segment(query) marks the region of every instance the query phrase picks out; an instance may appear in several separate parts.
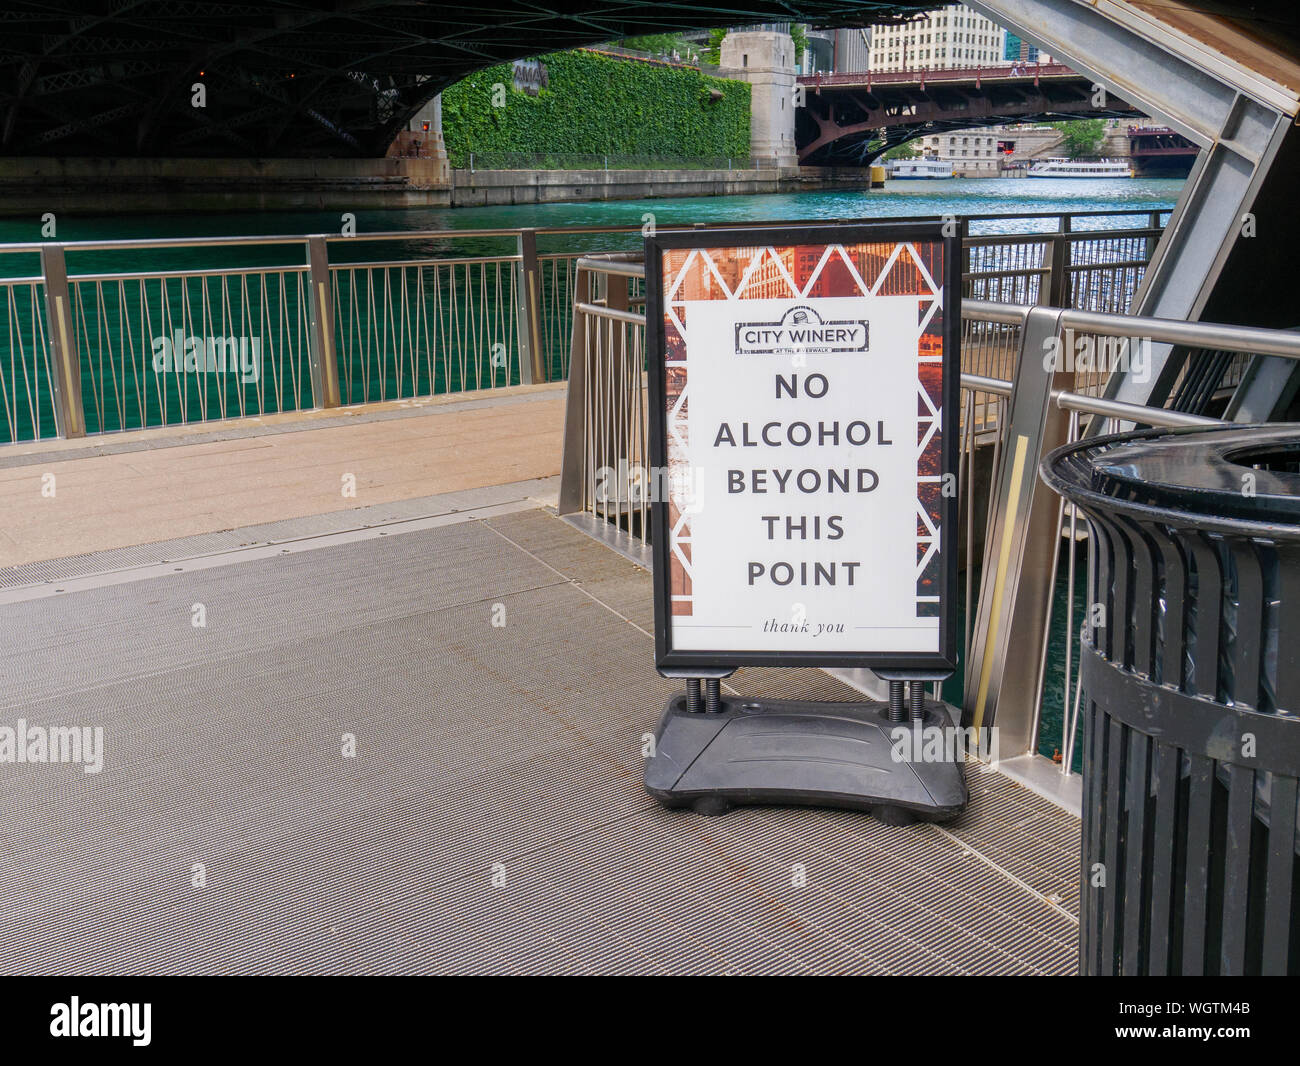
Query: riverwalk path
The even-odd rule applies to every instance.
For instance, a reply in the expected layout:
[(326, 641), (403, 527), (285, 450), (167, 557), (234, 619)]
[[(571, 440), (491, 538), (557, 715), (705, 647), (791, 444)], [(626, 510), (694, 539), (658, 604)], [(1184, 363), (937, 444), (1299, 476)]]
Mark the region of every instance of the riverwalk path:
[(489, 394), (463, 394), (124, 433), (90, 439), (48, 440), (6, 448), (0, 455), (0, 568), (313, 515), (346, 511), (432, 495), (558, 476), (566, 386), (559, 383), (501, 389)]

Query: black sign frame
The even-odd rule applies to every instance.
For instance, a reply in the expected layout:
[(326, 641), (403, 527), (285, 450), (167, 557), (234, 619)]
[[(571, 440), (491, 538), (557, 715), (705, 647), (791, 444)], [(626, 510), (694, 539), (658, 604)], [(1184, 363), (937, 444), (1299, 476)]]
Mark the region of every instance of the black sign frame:
[[(944, 251), (943, 277), (934, 279), (942, 290), (943, 318), (941, 478), (957, 485), (960, 411), (960, 350), (961, 242), (951, 221), (897, 223), (884, 221), (792, 226), (768, 225), (719, 229), (660, 230), (645, 237), (646, 303), (650, 462), (655, 471), (667, 471), (666, 340), (664, 331), (662, 254), (665, 250), (868, 243), (943, 243)], [(957, 496), (941, 492), (939, 535), (939, 649), (934, 652), (842, 652), (679, 649), (672, 647), (671, 574), (668, 538), (668, 500), (657, 492), (650, 505), (654, 595), (656, 668), (667, 675), (687, 675), (697, 668), (702, 674), (746, 666), (864, 668), (883, 671), (924, 673), (928, 676), (947, 675), (957, 670)]]

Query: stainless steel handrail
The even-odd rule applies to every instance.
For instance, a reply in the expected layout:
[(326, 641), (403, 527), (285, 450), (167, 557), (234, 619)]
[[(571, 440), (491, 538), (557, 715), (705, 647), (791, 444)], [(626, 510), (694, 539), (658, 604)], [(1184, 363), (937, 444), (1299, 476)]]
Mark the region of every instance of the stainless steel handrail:
[[(579, 277), (636, 276), (635, 253), (537, 252), (538, 235), (612, 234), (639, 235), (641, 226), (629, 224), (579, 227), (451, 229), (344, 234), (276, 234), (0, 244), (0, 254), (40, 255), (41, 276), (0, 279), (8, 294), (28, 284), (42, 288), (39, 331), (32, 307), (0, 309), (0, 327), (21, 356), (25, 390), (0, 377), (3, 440), (37, 439), (37, 408), (54, 393), (57, 433), (75, 435), (185, 420), (183, 404), (160, 414), (140, 399), (159, 384), (132, 345), (156, 343), (147, 315), (195, 323), (235, 316), (263, 330), (266, 308), (248, 308), (243, 285), (291, 284), (290, 299), (310, 302), (284, 350), (307, 356), (312, 388), (291, 403), (330, 407), (371, 395), (368, 387), (395, 367), (397, 395), (553, 379), (567, 374), (571, 344), (565, 344), (574, 302), (589, 302), (592, 294), (574, 289)], [(967, 258), (964, 292), (1039, 303), (1073, 294), (1082, 306), (1124, 307), (1146, 262), (1132, 242), (1152, 239), (1167, 208), (961, 216), (960, 230)], [(375, 249), (385, 242), (448, 242), (482, 238), (510, 241), (497, 255), (409, 253), (400, 260), (358, 256), (358, 262), (331, 261), (331, 251), (351, 240)], [(189, 254), (205, 248), (232, 260), (232, 265), (130, 269), (131, 256), (171, 249)], [(993, 331), (968, 337), (980, 372), (1009, 375), (1011, 335)], [(376, 299), (392, 284), (391, 304), (340, 288), (340, 280), (365, 276), (373, 281)], [(78, 363), (97, 416), (87, 423), (79, 414)], [(444, 276), (433, 288), (424, 288), (429, 267), (485, 272), (462, 278)], [(678, 227), (729, 231), (752, 224), (746, 219)], [(78, 257), (101, 253), (128, 257), (86, 269)], [(285, 249), (250, 264), (235, 248)], [(1072, 263), (1070, 248), (1095, 247), (1086, 257), (1105, 260), (1095, 264)], [(52, 358), (47, 348), (68, 339), (71, 358)], [(434, 340), (440, 348), (436, 381), (427, 349)], [(997, 230), (1025, 226), (1023, 233), (971, 234), (984, 226)], [(116, 405), (119, 417), (107, 424), (99, 417), (106, 404)], [(462, 336), (469, 348), (445, 358), (445, 344), (460, 345)], [(628, 292), (626, 310), (637, 311), (639, 292)], [(1128, 220), (1145, 216), (1152, 224), (1135, 230)], [(390, 339), (379, 316), (394, 314)], [(836, 220), (811, 219), (789, 224), (819, 226)], [(215, 288), (162, 289), (177, 282)], [(123, 324), (128, 295), (135, 322)]]
[[(0, 254), (35, 253), (54, 243), (71, 252), (134, 250), (212, 246), (225, 247), (301, 244), (317, 236), (330, 243), (420, 240), (474, 237), (515, 237), (524, 232), (550, 236), (583, 233), (633, 233), (641, 230), (641, 224), (583, 226), (413, 230), (343, 233), (210, 236), (63, 241), (0, 243)], [(1066, 220), (1075, 218), (1114, 217), (1118, 218), (1170, 213), (1170, 207), (1144, 207), (1130, 210), (1114, 209), (1062, 212), (989, 213), (960, 215), (966, 222), (1011, 221), (1050, 219)], [(1024, 233), (976, 235), (973, 239), (1063, 236), (1067, 238), (1086, 239), (1095, 236), (1145, 235), (1148, 230), (1056, 230)], [(782, 225), (823, 225), (851, 221), (931, 221), (934, 215), (913, 215), (887, 218), (810, 218), (783, 220)], [(742, 228), (753, 225), (750, 221), (722, 220), (705, 224), (658, 222), (660, 229), (693, 228), (718, 229)], [(1150, 235), (1157, 235), (1162, 231), (1155, 229)]]
[[(1044, 452), (1080, 434), (1081, 416), (1158, 427), (1219, 426), (1219, 419), (1118, 401), (1075, 391), (1038, 358), (1024, 359), (1045, 340), (1072, 329), (1110, 337), (1148, 339), (1240, 352), (1261, 352), (1300, 358), (1300, 334), (1229, 325), (1175, 322), (1152, 318), (964, 298), (960, 314), (965, 322), (1009, 327), (1018, 351), (1015, 380), (969, 372), (961, 373), (963, 404), (956, 423), (961, 443), (964, 541), (972, 564), (978, 559), (974, 500), (992, 499), (982, 547), (981, 586), (988, 585), (996, 560), (990, 553), (1004, 551), (1007, 538), (1047, 534), (1032, 562), (1026, 555), (1021, 566), (1049, 568), (1050, 576), (1036, 586), (1047, 601), (1015, 596), (1011, 608), (1040, 628), (1032, 639), (1039, 653), (1037, 684), (1031, 671), (1016, 691), (1030, 693), (1023, 701), (1001, 707), (994, 720), (1027, 751), (1035, 750), (1039, 740), (1048, 648), (1054, 640), (1065, 639), (1066, 677), (1062, 703), (1061, 772), (1072, 773), (1070, 754), (1077, 734), (1079, 690), (1075, 675), (1074, 633), (1056, 634), (1050, 623), (1061, 532), (1068, 529), (1070, 545), (1080, 537), (1077, 515), (1035, 482), (1033, 471)], [(610, 431), (608, 411), (628, 407), (629, 398), (582, 393), (582, 408), (574, 405), (572, 390), (566, 420), (566, 446), (561, 512), (587, 510), (597, 520), (603, 515), (586, 504), (580, 464), (596, 435), (603, 434), (605, 461), (621, 452)], [(638, 330), (638, 350), (643, 350), (645, 314), (580, 299), (575, 302), (574, 352), (585, 351), (587, 389), (625, 389), (642, 377), (611, 374), (598, 368), (614, 357), (600, 347), (615, 336), (596, 321)], [(968, 605), (964, 660), (969, 663), (981, 640), (1001, 642), (1003, 653), (1011, 646), (1013, 626), (989, 629), (983, 616), (976, 626), (975, 565), (966, 570)], [(625, 279), (644, 277), (644, 266), (630, 253), (616, 256), (583, 256), (578, 262), (583, 273)], [(623, 550), (645, 535), (626, 528), (626, 511), (602, 518), (620, 526), (609, 538)], [(1002, 500), (1012, 489), (1013, 469), (1022, 507), (1008, 530)], [(1068, 558), (1067, 617), (1074, 610), (1074, 551)], [(976, 468), (975, 452), (987, 445), (992, 448), (992, 463)], [(598, 428), (576, 424), (585, 410), (606, 421)], [(1010, 463), (1008, 441), (1020, 439), (1021, 462)], [(623, 444), (627, 454), (645, 455), (643, 440)], [(624, 420), (618, 432), (635, 435), (643, 430), (633, 421)], [(1045, 523), (1036, 516), (1042, 508), (1051, 516)], [(1059, 412), (1055, 420), (1043, 416), (1048, 410)], [(1033, 661), (1018, 653), (1015, 662)], [(983, 412), (976, 417), (978, 395)]]
[(1159, 427), (1222, 425), (1222, 420), (1161, 408), (1150, 407), (1081, 394), (1065, 390), (1053, 390), (1051, 394), (1053, 401), (1058, 408), (1075, 412), (1100, 415), (1104, 417)]
[(646, 323), (645, 314), (614, 309), (602, 305), (587, 303), (575, 303), (575, 310), (584, 314), (644, 327)]
[(1069, 309), (1061, 311), (1061, 328), (1111, 337), (1138, 337), (1160, 343), (1176, 344), (1194, 348), (1273, 355), (1300, 360), (1300, 334), (1294, 332), (1236, 325), (1202, 323), (1138, 316), (1125, 316)]

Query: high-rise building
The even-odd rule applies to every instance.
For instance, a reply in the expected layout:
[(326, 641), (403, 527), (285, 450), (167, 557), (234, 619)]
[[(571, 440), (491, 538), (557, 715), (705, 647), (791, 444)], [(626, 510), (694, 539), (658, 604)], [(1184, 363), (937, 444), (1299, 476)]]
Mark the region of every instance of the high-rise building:
[(834, 51), (833, 68), (834, 72), (862, 72), (870, 69), (870, 38), (869, 31), (858, 28), (842, 28), (834, 30)]
[(870, 69), (874, 72), (905, 70), (953, 68), (999, 65), (1005, 62), (1007, 32), (985, 16), (959, 4), (952, 4), (929, 12), (910, 21), (896, 24), (879, 24), (872, 27), (870, 45)]
[(1004, 52), (1004, 60), (1013, 64), (1018, 62), (1033, 63), (1053, 63), (1052, 57), (1046, 53), (1040, 51), (1038, 47), (1008, 32)]

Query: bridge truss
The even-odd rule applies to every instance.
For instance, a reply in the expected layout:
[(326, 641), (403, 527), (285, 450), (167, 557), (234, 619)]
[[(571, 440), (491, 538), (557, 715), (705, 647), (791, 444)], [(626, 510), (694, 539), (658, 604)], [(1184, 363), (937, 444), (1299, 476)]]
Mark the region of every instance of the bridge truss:
[[(34, 156), (299, 157), (380, 157), (412, 117), (443, 88), (491, 64), (630, 36), (734, 24), (736, 5), (636, 0), (495, 0), (491, 5), (415, 0), (343, 0), (328, 4), (278, 0), (263, 3), (187, 2), (180, 0), (8, 0), (0, 8), (0, 155)], [(918, 12), (925, 4), (842, 0), (748, 0), (744, 19), (868, 25), (883, 18)]]
[(796, 133), (800, 162), (811, 165), (864, 165), (890, 149), (918, 136), (1006, 123), (1050, 120), (1056, 118), (1113, 117), (1132, 119), (1139, 114), (1129, 103), (1065, 66), (1017, 66), (964, 71), (899, 72), (882, 75), (814, 75), (799, 79), (804, 91), (803, 106), (796, 111)]

